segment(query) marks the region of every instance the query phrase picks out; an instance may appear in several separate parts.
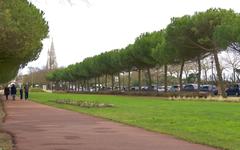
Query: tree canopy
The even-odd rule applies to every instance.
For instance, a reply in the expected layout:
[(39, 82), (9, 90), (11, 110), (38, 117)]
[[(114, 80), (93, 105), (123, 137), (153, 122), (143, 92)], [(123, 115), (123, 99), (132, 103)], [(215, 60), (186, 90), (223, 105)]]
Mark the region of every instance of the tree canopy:
[(0, 60), (0, 83), (6, 82), (12, 79), (17, 74), (19, 67), (23, 67), (27, 65), (27, 63), (34, 60), (38, 58), (42, 48), (42, 40), (47, 37), (48, 31), (48, 26), (47, 22), (43, 18), (43, 12), (39, 10), (32, 4), (26, 0), (0, 0)]

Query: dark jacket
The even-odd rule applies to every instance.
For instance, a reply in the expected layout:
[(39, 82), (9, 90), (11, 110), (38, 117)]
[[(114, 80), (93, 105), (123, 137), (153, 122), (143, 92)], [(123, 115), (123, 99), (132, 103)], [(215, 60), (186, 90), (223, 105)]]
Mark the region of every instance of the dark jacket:
[(21, 95), (22, 93), (23, 95), (23, 89), (21, 87), (19, 91)]
[(17, 90), (16, 92), (16, 86), (14, 85), (12, 85), (11, 90), (11, 95), (16, 95)]
[(5, 87), (4, 91), (4, 95), (9, 95), (10, 93), (8, 92), (10, 92), (8, 87)]

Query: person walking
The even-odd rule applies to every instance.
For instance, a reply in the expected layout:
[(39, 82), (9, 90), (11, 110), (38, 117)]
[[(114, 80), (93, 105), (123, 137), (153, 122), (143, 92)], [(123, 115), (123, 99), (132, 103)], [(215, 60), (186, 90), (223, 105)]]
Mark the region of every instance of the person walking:
[(23, 91), (22, 86), (19, 91), (20, 93), (20, 98), (22, 101), (23, 97)]
[(25, 100), (27, 100), (28, 99), (29, 89), (28, 85), (25, 85), (24, 88)]
[(11, 91), (12, 99), (15, 100), (15, 97), (17, 92), (15, 84), (12, 84), (11, 89)]
[(4, 94), (6, 98), (7, 101), (8, 99), (8, 97), (10, 93), (9, 89), (10, 88), (6, 86), (4, 89)]

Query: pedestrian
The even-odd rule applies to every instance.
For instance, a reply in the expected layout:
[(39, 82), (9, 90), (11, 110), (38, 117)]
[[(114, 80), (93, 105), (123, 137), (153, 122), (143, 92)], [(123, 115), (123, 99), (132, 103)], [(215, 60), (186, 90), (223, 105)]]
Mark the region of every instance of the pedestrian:
[(17, 92), (15, 84), (12, 84), (11, 89), (11, 91), (12, 99), (15, 100), (15, 97)]
[(28, 99), (29, 89), (28, 85), (25, 85), (24, 88), (25, 100), (27, 100)]
[(9, 89), (10, 88), (6, 86), (4, 89), (4, 94), (6, 98), (7, 101), (8, 99), (8, 97), (10, 93)]
[(23, 97), (23, 91), (22, 86), (19, 91), (20, 93), (20, 98), (22, 101)]

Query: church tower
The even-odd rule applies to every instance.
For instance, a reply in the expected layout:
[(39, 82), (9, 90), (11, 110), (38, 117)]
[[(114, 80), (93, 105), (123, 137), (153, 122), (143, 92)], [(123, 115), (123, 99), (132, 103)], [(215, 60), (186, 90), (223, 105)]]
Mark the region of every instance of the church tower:
[(47, 64), (46, 66), (47, 70), (52, 70), (57, 68), (57, 64), (55, 51), (53, 41), (53, 40), (52, 38), (51, 46), (49, 50), (48, 49)]

